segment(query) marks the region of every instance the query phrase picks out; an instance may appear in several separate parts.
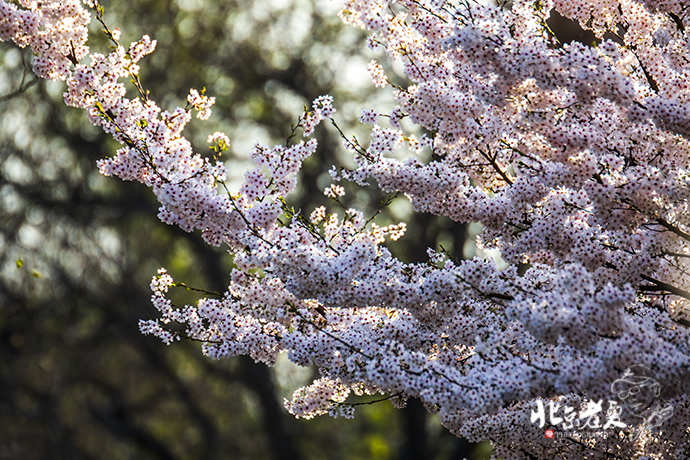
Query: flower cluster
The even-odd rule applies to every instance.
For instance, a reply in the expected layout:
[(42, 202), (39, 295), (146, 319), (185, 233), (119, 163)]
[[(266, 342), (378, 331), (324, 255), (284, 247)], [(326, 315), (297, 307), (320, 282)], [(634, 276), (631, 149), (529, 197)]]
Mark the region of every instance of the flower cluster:
[[(382, 191), (406, 196), (416, 211), (483, 225), (477, 246), (499, 251), (507, 267), (481, 257), (459, 261), (431, 251), (427, 263), (403, 263), (392, 255), (385, 242), (403, 237), (405, 224), (380, 227), (356, 208), (333, 212), (321, 206), (306, 216), (284, 201), (295, 186), (302, 162), (318, 148), (315, 139), (271, 147), (257, 143), (250, 156), (256, 164), (236, 194), (224, 185), (225, 166), (195, 153), (182, 134), (193, 107), (204, 120), (214, 99), (191, 89), (187, 107), (162, 111), (136, 79), (140, 57), (153, 51), (156, 42), (146, 36), (125, 50), (114, 33), (105, 28), (116, 47), (106, 56), (85, 48), (88, 14), (77, 1), (20, 2), (21, 7), (0, 0), (0, 39), (33, 47), (35, 71), (42, 77), (67, 80), (66, 104), (87, 110), (90, 120), (122, 144), (115, 155), (98, 163), (102, 173), (147, 184), (161, 203), (159, 218), (189, 231), (198, 230), (210, 244), (223, 245), (235, 258), (228, 289), (195, 305), (174, 306), (166, 291), (175, 284), (164, 270), (153, 279), (153, 302), (161, 317), (140, 323), (141, 330), (168, 343), (185, 337), (204, 342), (201, 350), (213, 358), (244, 354), (271, 365), (282, 351), (296, 364), (316, 366), (322, 376), (285, 403), (294, 415), (305, 418), (326, 414), (352, 416), (349, 396), (380, 393), (421, 400), (453, 433), (475, 441), (492, 439), (497, 457), (583, 458), (608, 456), (687, 458), (690, 393), (690, 15), (681, 1), (514, 0), (509, 8), (465, 2), (430, 0), (346, 0), (341, 19), (370, 33), (369, 46), (382, 48), (404, 73), (405, 86), (393, 86), (397, 104), (384, 127), (376, 110), (363, 111), (360, 121), (374, 125), (367, 145), (344, 139), (356, 162), (353, 170), (333, 171), (332, 178), (364, 185), (374, 181)], [(656, 432), (623, 412), (618, 426), (638, 431), (610, 430), (596, 437), (585, 432), (546, 440), (529, 419), (537, 400), (557, 400), (569, 408), (610, 397), (609, 385), (627, 367), (642, 364), (668, 385), (664, 396), (676, 413)], [(546, 23), (553, 10), (593, 31), (598, 46), (561, 42)], [(319, 122), (334, 117), (333, 99), (321, 95), (298, 121), (307, 138)], [(392, 85), (380, 64), (373, 61), (368, 68), (376, 86)], [(213, 151), (223, 151), (230, 141), (218, 132), (208, 138)], [(121, 78), (131, 77), (140, 96), (127, 99)], [(332, 184), (325, 193), (339, 202), (345, 187)], [(399, 121), (405, 117), (425, 134), (405, 132)], [(428, 162), (418, 154), (431, 149)]]
[(201, 93), (195, 89), (190, 89), (189, 95), (187, 96), (187, 100), (188, 104), (192, 106), (197, 112), (197, 117), (202, 120), (206, 120), (210, 117), (211, 113), (211, 108), (215, 103), (215, 97), (209, 97), (205, 95), (205, 89)]
[(363, 124), (375, 124), (378, 117), (378, 113), (375, 110), (371, 109), (363, 109), (361, 112), (359, 119)]
[(322, 95), (315, 99), (313, 102), (311, 111), (307, 111), (300, 120), (300, 124), (304, 131), (304, 135), (308, 136), (312, 134), (315, 128), (321, 121), (330, 117), (335, 113), (335, 109), (333, 106), (333, 97), (326, 95)]
[[(83, 6), (81, 0), (68, 0), (41, 2), (30, 0), (24, 0), (17, 2), (8, 2), (4, 0), (0, 2), (0, 41), (11, 41), (21, 47), (29, 46), (34, 53), (33, 70), (40, 77), (48, 79), (65, 79), (70, 75), (73, 65), (88, 55), (89, 50), (86, 44), (88, 33), (87, 26), (91, 20), (91, 15)], [(91, 5), (91, 0), (83, 3)]]

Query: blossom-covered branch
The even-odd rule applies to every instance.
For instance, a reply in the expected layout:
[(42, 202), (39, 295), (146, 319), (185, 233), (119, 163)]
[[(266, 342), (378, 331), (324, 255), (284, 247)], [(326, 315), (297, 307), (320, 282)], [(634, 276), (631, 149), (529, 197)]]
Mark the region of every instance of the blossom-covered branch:
[[(183, 337), (204, 342), (201, 351), (214, 358), (244, 354), (271, 365), (282, 351), (296, 364), (317, 366), (322, 378), (297, 391), (287, 406), (294, 415), (307, 418), (327, 413), (350, 416), (354, 406), (343, 403), (351, 393), (395, 395), (395, 399), (418, 398), (454, 433), (472, 440), (492, 440), (498, 457), (598, 457), (615, 445), (617, 456), (689, 457), (690, 287), (690, 12), (682, 1), (514, 0), (510, 9), (465, 0), (346, 0), (341, 19), (370, 33), (369, 46), (382, 49), (405, 73), (393, 79), (376, 60), (368, 68), (375, 86), (392, 86), (398, 104), (386, 118), (371, 108), (362, 111), (361, 122), (373, 125), (368, 144), (347, 138), (335, 122), (332, 98), (320, 96), (299, 120), (285, 145), (257, 145), (250, 154), (256, 166), (236, 193), (225, 184), (225, 165), (217, 158), (230, 142), (222, 132), (209, 135), (210, 157), (196, 153), (181, 133), (195, 111), (200, 119), (208, 118), (215, 98), (191, 89), (185, 106), (164, 112), (137, 79), (140, 59), (154, 50), (156, 42), (147, 36), (125, 48), (119, 41), (119, 31), (104, 24), (102, 7), (87, 1), (115, 48), (107, 55), (89, 51), (86, 42), (90, 13), (78, 0), (20, 1), (18, 5), (0, 0), (0, 38), (34, 50), (34, 70), (39, 77), (66, 81), (65, 103), (86, 110), (90, 121), (122, 144), (116, 154), (99, 162), (101, 173), (146, 184), (160, 201), (159, 219), (188, 231), (200, 231), (208, 244), (221, 245), (234, 255), (228, 290), (188, 306), (175, 306), (167, 293), (176, 283), (164, 269), (154, 276), (152, 301), (162, 316), (141, 322), (141, 330), (170, 343)], [(406, 264), (395, 258), (384, 243), (403, 237), (405, 223), (380, 227), (360, 210), (315, 208), (307, 218), (286, 204), (304, 160), (317, 149), (317, 141), (307, 139), (323, 119), (336, 126), (357, 166), (332, 173), (333, 179), (363, 185), (375, 182), (383, 192), (407, 196), (416, 211), (483, 225), (478, 247), (499, 250), (507, 268), (483, 258), (456, 261), (430, 249), (427, 263)], [(530, 422), (530, 411), (541, 397), (576, 406), (610, 395), (610, 385), (632, 365), (642, 365), (667, 384), (663, 396), (676, 411), (657, 428), (623, 413), (626, 429), (576, 433), (546, 440)], [(596, 46), (561, 42), (547, 23), (553, 11), (577, 22), (596, 36)], [(339, 203), (345, 188), (334, 182), (324, 193)], [(138, 97), (126, 98), (123, 78), (132, 80)], [(294, 143), (300, 127), (305, 138)]]

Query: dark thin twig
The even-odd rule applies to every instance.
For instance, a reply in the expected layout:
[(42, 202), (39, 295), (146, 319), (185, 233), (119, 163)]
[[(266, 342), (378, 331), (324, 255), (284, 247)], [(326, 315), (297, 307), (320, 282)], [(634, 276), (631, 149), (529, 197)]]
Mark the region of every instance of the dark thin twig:
[(335, 404), (338, 406), (347, 406), (352, 407), (366, 405), (372, 405), (377, 403), (386, 401), (402, 395), (402, 392), (397, 392), (399, 393), (392, 394), (386, 397), (369, 401), (362, 402), (348, 403), (344, 402)]
[(39, 78), (35, 78), (25, 84), (22, 83), (18, 89), (7, 94), (0, 96), (0, 102), (4, 102), (9, 100), (21, 94), (39, 82)]

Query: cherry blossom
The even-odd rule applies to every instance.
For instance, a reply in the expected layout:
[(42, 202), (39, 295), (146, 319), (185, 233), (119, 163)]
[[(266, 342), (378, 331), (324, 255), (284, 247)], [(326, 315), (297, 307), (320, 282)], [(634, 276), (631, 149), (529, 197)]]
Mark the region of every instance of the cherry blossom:
[[(162, 110), (137, 80), (141, 59), (154, 51), (156, 42), (147, 36), (127, 47), (119, 43), (120, 32), (105, 25), (100, 5), (72, 0), (21, 1), (17, 4), (0, 0), (0, 39), (33, 49), (35, 71), (40, 77), (66, 81), (65, 104), (85, 110), (90, 122), (112, 135), (121, 148), (97, 164), (102, 174), (147, 185), (160, 202), (159, 219), (188, 231), (199, 231), (209, 244), (223, 247), (235, 257), (225, 292), (203, 292), (195, 305), (174, 305), (169, 291), (180, 284), (163, 269), (151, 280), (152, 301), (161, 316), (140, 322), (140, 330), (169, 344), (182, 339), (200, 340), (203, 353), (215, 359), (242, 354), (272, 366), (281, 352), (296, 364), (316, 367), (321, 377), (295, 393), (286, 406), (296, 417), (353, 416), (352, 396), (382, 394), (399, 404), (416, 397), (452, 432), (473, 441), (490, 440), (500, 458), (580, 458), (623, 457), (688, 458), (690, 414), (690, 38), (690, 13), (682, 1), (604, 0), (514, 0), (510, 8), (469, 1), (417, 0), (345, 0), (340, 18), (369, 32), (368, 46), (381, 51), (404, 73), (390, 78), (377, 60), (368, 65), (374, 86), (392, 88), (397, 104), (388, 117), (371, 108), (363, 111), (359, 121), (373, 126), (367, 143), (342, 135), (355, 167), (330, 171), (334, 181), (377, 185), (383, 192), (407, 197), (415, 211), (482, 225), (477, 248), (498, 251), (505, 264), (481, 257), (457, 261), (431, 248), (426, 263), (405, 263), (392, 256), (386, 242), (404, 237), (405, 223), (381, 226), (361, 210), (342, 207), (345, 185), (333, 184), (324, 192), (340, 206), (295, 210), (288, 202), (303, 163), (319, 146), (310, 136), (323, 120), (335, 121), (334, 100), (319, 96), (297, 122), (304, 138), (274, 146), (257, 143), (250, 155), (255, 164), (238, 190), (230, 190), (218, 155), (230, 144), (226, 135), (214, 132), (207, 140), (214, 155), (197, 154), (182, 133), (195, 110), (199, 119), (208, 119), (214, 98), (192, 88), (186, 106)], [(581, 431), (547, 438), (529, 420), (538, 400), (585, 411), (590, 401), (611, 400), (610, 384), (635, 365), (647, 367), (664, 387), (663, 396), (675, 414), (654, 428), (624, 412), (604, 431)], [(597, 46), (561, 42), (546, 22), (554, 11), (593, 32)], [(108, 54), (93, 52), (86, 46), (89, 11), (90, 6), (114, 46)], [(128, 99), (123, 81), (131, 80), (138, 96)]]

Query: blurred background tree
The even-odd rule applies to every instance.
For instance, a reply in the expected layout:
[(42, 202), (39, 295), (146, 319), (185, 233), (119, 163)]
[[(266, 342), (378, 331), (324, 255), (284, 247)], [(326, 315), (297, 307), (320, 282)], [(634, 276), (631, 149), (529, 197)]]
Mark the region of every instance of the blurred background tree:
[[(137, 320), (156, 316), (149, 301), (148, 281), (160, 265), (190, 285), (223, 291), (231, 261), (222, 251), (214, 251), (197, 236), (158, 222), (156, 202), (143, 187), (99, 176), (94, 161), (117, 148), (111, 140), (91, 126), (80, 111), (64, 108), (61, 84), (34, 80), (28, 54), (3, 43), (0, 47), (0, 375), (0, 458), (116, 458), (431, 459), (482, 458), (487, 450), (451, 436), (415, 400), (399, 411), (386, 402), (361, 406), (354, 421), (323, 419), (307, 422), (293, 419), (283, 409), (281, 400), (312, 377), (315, 370), (298, 368), (284, 360), (271, 369), (243, 357), (217, 362), (201, 357), (194, 342), (162, 347), (155, 339), (138, 334)], [(157, 52), (142, 64), (142, 80), (163, 108), (180, 104), (190, 87), (205, 87), (217, 100), (211, 124), (192, 124), (186, 134), (201, 149), (210, 130), (226, 131), (233, 143), (226, 160), (236, 181), (249, 166), (247, 153), (255, 141), (271, 144), (285, 139), (305, 104), (322, 93), (334, 95), (344, 131), (366, 138), (366, 131), (355, 122), (361, 107), (391, 107), (391, 94), (373, 90), (365, 68), (370, 56), (360, 32), (342, 25), (336, 15), (338, 4), (327, 0), (257, 0), (253, 2), (197, 0), (144, 0), (136, 2), (104, 2), (108, 24), (122, 27), (125, 44), (146, 33), (158, 40)], [(460, 257), (472, 252), (466, 227), (438, 218), (411, 214), (405, 199), (397, 199), (377, 218), (382, 222), (407, 220), (408, 236), (391, 248), (404, 260), (424, 260), (429, 241)], [(300, 189), (289, 201), (307, 212), (326, 200), (321, 192), (328, 183), (327, 166), (346, 164), (335, 129), (319, 129), (319, 153), (304, 166)], [(383, 198), (368, 191), (352, 189), (352, 198), (373, 211)], [(94, 24), (92, 46), (106, 48)], [(192, 292), (178, 293), (193, 301)]]

